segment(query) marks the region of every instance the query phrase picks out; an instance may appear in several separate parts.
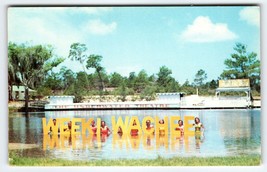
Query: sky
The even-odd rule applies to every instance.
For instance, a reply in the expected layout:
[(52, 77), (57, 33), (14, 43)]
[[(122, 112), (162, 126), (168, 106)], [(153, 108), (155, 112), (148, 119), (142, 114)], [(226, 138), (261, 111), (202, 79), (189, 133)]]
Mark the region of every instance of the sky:
[[(18, 43), (27, 43), (31, 45), (41, 44), (46, 45), (52, 45), (55, 49), (55, 54), (66, 59), (55, 71), (59, 70), (60, 67), (65, 66), (69, 68), (75, 72), (82, 71), (82, 66), (77, 62), (71, 61), (68, 57), (71, 44), (77, 42), (87, 44), (87, 55), (94, 54), (101, 55), (103, 58), (101, 63), (108, 74), (117, 72), (124, 76), (128, 76), (130, 72), (140, 72), (143, 68), (150, 75), (158, 73), (161, 66), (166, 66), (172, 70), (172, 75), (179, 83), (183, 84), (186, 80), (193, 81), (198, 70), (202, 69), (206, 71), (208, 77), (207, 81), (218, 78), (222, 72), (226, 67), (224, 64), (225, 59), (230, 58), (232, 53), (234, 53), (233, 47), (239, 42), (247, 45), (248, 52), (255, 52), (258, 54), (257, 58), (261, 60), (260, 53), (260, 7), (256, 6), (166, 6), (120, 7), (9, 7), (8, 12), (8, 41)], [(88, 74), (94, 72), (93, 70), (88, 70)]]

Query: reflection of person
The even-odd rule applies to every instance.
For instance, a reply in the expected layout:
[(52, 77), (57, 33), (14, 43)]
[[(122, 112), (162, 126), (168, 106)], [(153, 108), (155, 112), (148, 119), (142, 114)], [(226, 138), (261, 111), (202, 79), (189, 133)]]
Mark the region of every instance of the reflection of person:
[(96, 121), (92, 120), (91, 125), (91, 129), (94, 135), (95, 135), (97, 131), (97, 126), (96, 128), (95, 122)]
[[(159, 134), (160, 136), (164, 136), (165, 134), (165, 127), (164, 126), (160, 126), (159, 129)], [(162, 118), (159, 122), (159, 124), (164, 124), (164, 120)]]
[[(138, 134), (138, 129), (131, 129), (131, 136), (137, 136)], [(135, 120), (134, 119), (133, 124), (132, 126), (136, 126), (137, 125)]]
[(184, 133), (184, 128), (183, 121), (181, 120), (179, 120), (178, 123), (179, 126), (176, 128), (174, 129), (181, 132), (181, 135), (185, 134)]
[(195, 135), (195, 139), (196, 149), (200, 149), (201, 144), (204, 142), (204, 135), (200, 132), (196, 132)]
[(195, 123), (193, 125), (195, 128), (195, 132), (200, 132), (202, 128), (203, 130), (204, 128), (204, 127), (202, 123), (201, 123), (199, 118), (197, 117), (195, 117)]
[(117, 132), (120, 137), (121, 135), (122, 137), (123, 133), (121, 126), (119, 126), (118, 131), (119, 132)]

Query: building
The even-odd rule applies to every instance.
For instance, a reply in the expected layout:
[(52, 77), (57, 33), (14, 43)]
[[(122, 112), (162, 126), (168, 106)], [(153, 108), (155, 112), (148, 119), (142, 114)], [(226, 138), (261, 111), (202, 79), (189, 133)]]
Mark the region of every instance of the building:
[(157, 98), (157, 101), (161, 101), (172, 102), (177, 102), (177, 103), (181, 101), (182, 97), (184, 97), (185, 93), (182, 93), (177, 92), (173, 93), (158, 93), (156, 94)]
[[(12, 99), (15, 100), (25, 100), (25, 86), (19, 86), (13, 85), (12, 88)], [(29, 94), (37, 91), (30, 89), (29, 90)]]
[(246, 93), (244, 97), (237, 96), (233, 97), (233, 96), (230, 98), (246, 99), (247, 101), (251, 101), (251, 95), (250, 80), (248, 79), (232, 79), (228, 80), (219, 80), (219, 86), (216, 90), (216, 97), (221, 98), (220, 92), (244, 92)]

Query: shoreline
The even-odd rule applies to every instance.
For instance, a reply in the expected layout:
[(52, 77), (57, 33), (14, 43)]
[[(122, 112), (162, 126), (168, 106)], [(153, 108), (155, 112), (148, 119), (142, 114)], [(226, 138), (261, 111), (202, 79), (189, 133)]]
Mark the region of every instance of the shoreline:
[(9, 151), (9, 164), (12, 166), (261, 166), (261, 155), (242, 155), (222, 157), (182, 157), (164, 158), (159, 156), (155, 159), (120, 159), (110, 160), (106, 159), (98, 160), (68, 160), (62, 159), (40, 158), (36, 158), (22, 157), (18, 155), (13, 151)]

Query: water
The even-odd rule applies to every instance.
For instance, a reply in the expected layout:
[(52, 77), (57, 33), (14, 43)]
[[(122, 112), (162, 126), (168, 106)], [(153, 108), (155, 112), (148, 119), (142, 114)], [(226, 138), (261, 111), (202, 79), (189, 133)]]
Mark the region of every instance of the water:
[[(65, 111), (29, 113), (27, 117), (22, 113), (13, 113), (9, 115), (9, 143), (22, 143), (16, 151), (19, 154), (26, 157), (39, 157), (60, 158), (72, 160), (107, 159), (116, 159), (120, 158), (127, 159), (141, 159), (139, 158), (153, 159), (159, 156), (164, 157), (190, 157), (194, 156), (201, 157), (221, 156), (244, 155), (261, 155), (261, 150), (260, 109), (248, 110), (242, 110), (150, 110), (132, 110), (110, 111)], [(111, 120), (112, 116), (125, 118), (125, 116), (137, 116), (141, 123), (145, 116), (164, 118), (166, 116), (178, 116), (182, 119), (186, 116), (198, 116), (205, 127), (204, 134), (199, 137), (191, 136), (177, 137), (179, 136), (166, 135), (166, 137), (157, 137), (157, 135), (148, 137), (143, 135), (136, 138), (124, 135), (120, 138), (116, 133), (114, 138), (112, 134), (106, 138), (97, 138), (90, 135), (62, 136), (51, 137), (47, 134), (43, 134), (42, 118), (50, 119), (51, 118), (93, 118), (95, 119), (100, 118), (106, 121), (107, 125), (112, 129)], [(36, 148), (27, 149), (27, 144), (34, 144)]]

